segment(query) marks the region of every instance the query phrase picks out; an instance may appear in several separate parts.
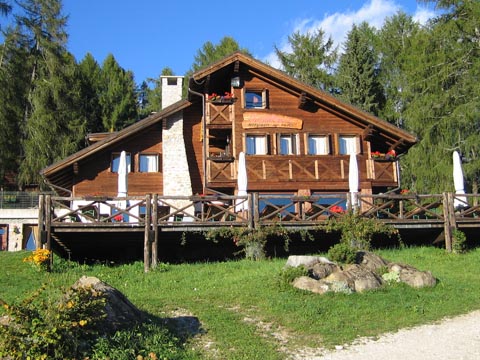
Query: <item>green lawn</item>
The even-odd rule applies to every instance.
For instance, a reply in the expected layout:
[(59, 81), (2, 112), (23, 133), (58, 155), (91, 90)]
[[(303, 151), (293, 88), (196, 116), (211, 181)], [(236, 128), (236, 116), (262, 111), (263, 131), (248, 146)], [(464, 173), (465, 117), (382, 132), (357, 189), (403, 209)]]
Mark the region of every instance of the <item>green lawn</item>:
[[(411, 264), (421, 270), (430, 270), (439, 281), (437, 287), (417, 290), (402, 284), (361, 294), (339, 294), (317, 295), (283, 287), (279, 282), (279, 275), (287, 259), (277, 259), (255, 262), (246, 260), (225, 262), (171, 265), (161, 264), (158, 269), (145, 274), (142, 263), (118, 266), (68, 266), (64, 263), (61, 271), (49, 273), (38, 273), (21, 261), (28, 253), (0, 253), (0, 262), (2, 270), (0, 277), (0, 298), (8, 302), (18, 302), (46, 282), (52, 291), (70, 285), (82, 275), (95, 276), (120, 290), (138, 307), (157, 318), (170, 319), (180, 316), (197, 318), (200, 325), (196, 335), (184, 338), (186, 348), (205, 349), (202, 356), (195, 352), (194, 358), (243, 359), (285, 359), (284, 346), (292, 351), (301, 346), (327, 347), (350, 342), (359, 336), (377, 336), (385, 332), (438, 320), (446, 316), (453, 316), (480, 308), (480, 278), (478, 272), (480, 261), (480, 248), (462, 255), (448, 254), (442, 249), (430, 247), (413, 247), (404, 249), (376, 251), (387, 260)], [(286, 342), (278, 340), (277, 333), (281, 333)], [(190, 352), (185, 358), (194, 356)]]

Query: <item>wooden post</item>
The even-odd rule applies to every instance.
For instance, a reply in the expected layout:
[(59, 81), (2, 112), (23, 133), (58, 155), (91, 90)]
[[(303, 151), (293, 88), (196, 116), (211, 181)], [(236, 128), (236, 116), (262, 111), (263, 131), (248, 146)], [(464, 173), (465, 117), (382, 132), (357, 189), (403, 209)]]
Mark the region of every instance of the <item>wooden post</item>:
[(153, 234), (152, 252), (152, 256), (151, 263), (153, 268), (157, 267), (158, 259), (158, 205), (158, 194), (154, 194), (153, 197), (153, 205), (152, 224), (153, 230), (152, 228)]
[(38, 233), (36, 239), (36, 249), (38, 249), (42, 247), (42, 235), (45, 229), (45, 210), (44, 195), (40, 193), (39, 198), (39, 203), (38, 224)]
[(50, 252), (50, 260), (49, 269), (51, 269), (53, 265), (53, 254), (51, 250), (52, 249), (51, 244), (51, 222), (52, 218), (51, 209), (52, 211), (51, 195), (46, 195), (45, 198), (45, 213), (46, 223), (45, 227), (46, 239), (46, 247)]
[(452, 236), (453, 230), (457, 228), (455, 217), (454, 200), (453, 193), (449, 192), (443, 194), (444, 219), (445, 248), (448, 252), (452, 252)]
[(146, 211), (145, 209), (145, 214), (144, 237), (144, 271), (147, 272), (150, 270), (151, 248), (150, 236), (151, 216), (151, 205), (152, 207), (151, 199), (151, 195), (147, 193), (146, 197), (145, 204)]
[(253, 210), (253, 221), (252, 225), (253, 227), (257, 227), (258, 226), (259, 218), (259, 200), (258, 193), (253, 193), (253, 206), (252, 211), (250, 211), (251, 214)]

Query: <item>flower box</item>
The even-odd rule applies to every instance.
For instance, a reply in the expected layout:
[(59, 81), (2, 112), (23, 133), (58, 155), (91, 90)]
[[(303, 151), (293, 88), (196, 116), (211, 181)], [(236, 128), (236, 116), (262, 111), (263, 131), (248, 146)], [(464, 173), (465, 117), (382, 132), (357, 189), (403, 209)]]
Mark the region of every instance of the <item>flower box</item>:
[(381, 153), (378, 151), (373, 152), (372, 151), (371, 156), (374, 161), (383, 162), (393, 162), (397, 160), (396, 156), (396, 152), (393, 150), (391, 150), (386, 153)]
[(224, 95), (220, 95), (215, 93), (213, 93), (207, 97), (207, 101), (211, 102), (213, 104), (233, 104), (237, 99), (238, 98), (234, 97), (233, 93), (225, 92)]

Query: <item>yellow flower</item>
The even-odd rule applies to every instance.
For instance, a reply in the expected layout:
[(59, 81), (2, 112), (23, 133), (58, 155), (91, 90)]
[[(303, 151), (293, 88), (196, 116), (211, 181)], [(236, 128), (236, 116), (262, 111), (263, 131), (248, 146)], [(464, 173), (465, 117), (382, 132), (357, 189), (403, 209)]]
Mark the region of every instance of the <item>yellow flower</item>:
[(72, 301), (68, 301), (67, 305), (65, 306), (69, 309), (70, 309), (74, 306), (74, 302)]
[(87, 320), (80, 320), (79, 323), (80, 326), (82, 327), (86, 325), (87, 324)]

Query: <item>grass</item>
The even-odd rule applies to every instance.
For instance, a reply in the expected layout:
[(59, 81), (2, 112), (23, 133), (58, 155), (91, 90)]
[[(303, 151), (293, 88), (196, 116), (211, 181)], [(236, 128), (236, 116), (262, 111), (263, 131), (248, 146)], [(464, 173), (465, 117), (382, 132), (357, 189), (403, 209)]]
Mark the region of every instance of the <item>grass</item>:
[(26, 252), (0, 253), (1, 272), (0, 277), (0, 298), (8, 302), (18, 302), (46, 282), (53, 289), (69, 286), (82, 275), (95, 276), (120, 290), (139, 308), (158, 318), (174, 320), (180, 314), (186, 319), (193, 316), (199, 320), (200, 328), (184, 338), (185, 348), (194, 352), (186, 351), (184, 358), (255, 359), (286, 359), (285, 347), (294, 353), (299, 347), (329, 347), (350, 342), (361, 336), (376, 337), (383, 333), (434, 321), (479, 309), (480, 283), (478, 268), (480, 249), (475, 249), (463, 255), (448, 254), (442, 249), (430, 247), (414, 247), (405, 249), (379, 250), (378, 254), (391, 261), (411, 264), (421, 270), (430, 270), (439, 281), (435, 288), (414, 289), (402, 284), (361, 294), (338, 294), (318, 295), (284, 287), (279, 284), (281, 270), (285, 263), (285, 258), (255, 262), (246, 260), (225, 262), (171, 265), (162, 263), (158, 269), (145, 274), (141, 262), (121, 266), (57, 264), (58, 272), (46, 273), (35, 272), (21, 260), (27, 256)]

